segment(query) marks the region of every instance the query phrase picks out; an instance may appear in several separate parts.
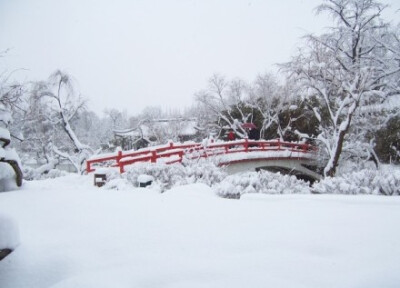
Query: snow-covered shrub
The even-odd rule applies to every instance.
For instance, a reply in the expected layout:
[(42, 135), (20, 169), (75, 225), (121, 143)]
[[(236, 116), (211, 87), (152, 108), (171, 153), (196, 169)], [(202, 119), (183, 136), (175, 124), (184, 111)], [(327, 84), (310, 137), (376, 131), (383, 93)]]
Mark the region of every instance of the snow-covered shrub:
[(65, 176), (69, 173), (66, 172), (58, 169), (52, 169), (47, 173), (46, 177), (47, 176), (46, 178), (51, 179), (60, 177)]
[(152, 186), (154, 189), (156, 186), (161, 193), (175, 186), (196, 183), (203, 183), (211, 186), (223, 180), (226, 176), (225, 172), (219, 167), (212, 163), (205, 161), (196, 162), (189, 163), (185, 163), (185, 166), (179, 163), (170, 165), (159, 163), (137, 163), (126, 168), (126, 173), (122, 176), (127, 179), (136, 186), (139, 186), (138, 177), (141, 175), (147, 175), (151, 176), (155, 179)]
[(122, 177), (120, 173), (119, 172), (118, 168), (97, 168), (95, 172), (97, 174), (105, 174), (106, 176), (106, 180), (109, 181), (116, 179), (121, 179)]
[(64, 171), (57, 169), (51, 169), (47, 171), (45, 172), (47, 173), (43, 173), (42, 174), (40, 170), (28, 167), (24, 167), (23, 170), (24, 179), (27, 180), (35, 180), (52, 179), (64, 176), (66, 176), (68, 173)]
[(314, 193), (345, 194), (363, 194), (386, 195), (400, 195), (400, 170), (394, 166), (381, 166), (380, 170), (374, 169), (365, 169), (353, 172), (332, 178), (328, 177), (315, 184), (312, 189)]
[(240, 198), (240, 195), (251, 193), (278, 194), (289, 194), (300, 193), (305, 194), (310, 193), (308, 183), (298, 179), (294, 176), (290, 175), (282, 175), (279, 173), (273, 173), (262, 170), (258, 172), (247, 172), (226, 177), (221, 183), (216, 185), (214, 188), (217, 194), (222, 197), (229, 198)]
[(380, 175), (378, 174), (374, 179), (372, 184), (379, 189), (380, 194), (389, 196), (400, 195), (400, 171), (396, 171), (398, 172), (394, 174), (388, 173), (384, 173), (384, 175)]
[(104, 186), (105, 189), (114, 190), (126, 190), (133, 187), (131, 181), (130, 183), (127, 179), (119, 178), (114, 178), (112, 179), (107, 181), (105, 185)]
[(138, 179), (139, 175), (149, 175), (153, 177), (155, 181), (160, 187), (161, 193), (168, 189), (176, 185), (183, 184), (186, 182), (186, 174), (183, 166), (179, 164), (174, 164), (170, 165), (158, 163), (137, 163), (130, 166), (126, 168), (126, 171), (123, 176), (125, 178), (136, 186), (139, 186)]
[(122, 178), (121, 174), (120, 174), (118, 169), (114, 168), (98, 168), (95, 173), (98, 174), (105, 174), (106, 178), (106, 183), (104, 187), (105, 189), (116, 190), (123, 190), (128, 189), (132, 187), (132, 183), (131, 183), (126, 179)]
[(338, 177), (327, 177), (318, 182), (314, 184), (312, 189), (313, 193), (328, 194), (326, 193), (333, 194), (372, 194), (370, 187), (366, 186), (359, 186), (360, 183), (356, 183), (356, 182), (346, 177), (336, 176)]
[(185, 162), (185, 171), (187, 180), (186, 184), (199, 183), (203, 183), (211, 187), (218, 183), (219, 183), (227, 177), (227, 173), (226, 173), (224, 168), (218, 166), (214, 162), (208, 161), (204, 159), (200, 159), (199, 161), (189, 161)]
[(354, 172), (354, 171), (369, 170), (376, 170), (376, 166), (374, 162), (372, 161), (366, 161), (362, 159), (353, 159), (351, 160), (344, 160), (340, 162), (340, 164), (337, 169), (337, 174), (336, 172), (335, 177), (337, 176), (341, 177), (341, 176), (350, 174)]

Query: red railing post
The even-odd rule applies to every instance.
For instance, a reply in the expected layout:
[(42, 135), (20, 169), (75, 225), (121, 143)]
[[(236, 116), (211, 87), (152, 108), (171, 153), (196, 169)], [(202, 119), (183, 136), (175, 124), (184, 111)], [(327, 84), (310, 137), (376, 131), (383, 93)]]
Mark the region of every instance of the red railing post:
[(152, 150), (151, 153), (152, 154), (151, 159), (151, 163), (156, 163), (157, 159), (157, 154), (156, 150)]
[(122, 151), (120, 150), (118, 150), (117, 157), (116, 162), (117, 160), (117, 163), (118, 165), (122, 157)]
[(117, 163), (118, 168), (119, 166), (120, 173), (124, 173), (124, 167), (122, 163), (120, 161), (122, 158), (122, 150), (118, 150), (116, 159)]
[(88, 160), (86, 160), (86, 169), (87, 173), (91, 172), (91, 162)]
[(306, 152), (306, 144), (301, 144), (299, 147), (301, 151)]
[(248, 141), (248, 137), (245, 137), (245, 141), (244, 146), (245, 152), (248, 152), (248, 148), (249, 146)]

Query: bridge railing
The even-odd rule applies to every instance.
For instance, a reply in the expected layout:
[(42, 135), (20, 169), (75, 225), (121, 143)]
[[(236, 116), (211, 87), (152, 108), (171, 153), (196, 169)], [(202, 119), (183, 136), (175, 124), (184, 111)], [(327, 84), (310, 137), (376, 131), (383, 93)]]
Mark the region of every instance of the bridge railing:
[(187, 143), (183, 144), (170, 142), (166, 145), (147, 148), (134, 151), (118, 151), (118, 153), (98, 155), (87, 160), (86, 165), (87, 172), (91, 172), (95, 171), (95, 165), (103, 164), (100, 166), (118, 167), (121, 174), (125, 171), (125, 166), (140, 162), (151, 162), (149, 163), (162, 162), (167, 164), (180, 163), (185, 156), (190, 159), (211, 157), (225, 154), (240, 153), (244, 152), (249, 153), (259, 151), (285, 151), (296, 152), (306, 154), (315, 153), (316, 147), (306, 143), (286, 142), (278, 140), (250, 140), (246, 138), (241, 140), (226, 142), (217, 142), (204, 145), (200, 143)]

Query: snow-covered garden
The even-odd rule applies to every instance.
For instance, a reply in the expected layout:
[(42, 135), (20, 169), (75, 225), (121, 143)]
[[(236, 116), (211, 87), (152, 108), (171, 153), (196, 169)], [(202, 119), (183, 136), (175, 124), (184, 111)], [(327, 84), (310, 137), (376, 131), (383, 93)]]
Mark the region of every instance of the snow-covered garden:
[[(211, 187), (203, 183), (186, 184), (167, 189), (161, 194), (157, 187), (135, 188), (130, 183), (118, 184), (118, 190), (105, 186), (98, 188), (93, 185), (92, 175), (81, 176), (73, 174), (59, 178), (25, 182), (21, 190), (0, 193), (0, 211), (14, 223), (0, 230), (11, 235), (8, 240), (16, 249), (0, 262), (0, 288), (35, 287), (279, 287), (397, 287), (400, 282), (400, 233), (398, 227), (400, 223), (400, 198), (372, 195), (293, 194), (277, 195), (254, 193), (243, 194), (239, 200), (220, 198)], [(19, 234), (14, 229), (18, 222)]]

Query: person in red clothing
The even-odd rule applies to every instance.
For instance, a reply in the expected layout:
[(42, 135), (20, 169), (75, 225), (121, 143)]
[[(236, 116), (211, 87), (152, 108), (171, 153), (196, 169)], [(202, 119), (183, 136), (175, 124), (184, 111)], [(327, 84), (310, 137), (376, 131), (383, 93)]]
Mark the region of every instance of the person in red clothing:
[(228, 140), (230, 141), (234, 141), (236, 138), (235, 134), (232, 129), (231, 129), (228, 134)]
[[(236, 138), (236, 136), (232, 129), (229, 130), (231, 131), (229, 131), (227, 137), (229, 142), (230, 141), (234, 141)], [(228, 146), (228, 149), (232, 149), (234, 146), (235, 145), (232, 145)]]

